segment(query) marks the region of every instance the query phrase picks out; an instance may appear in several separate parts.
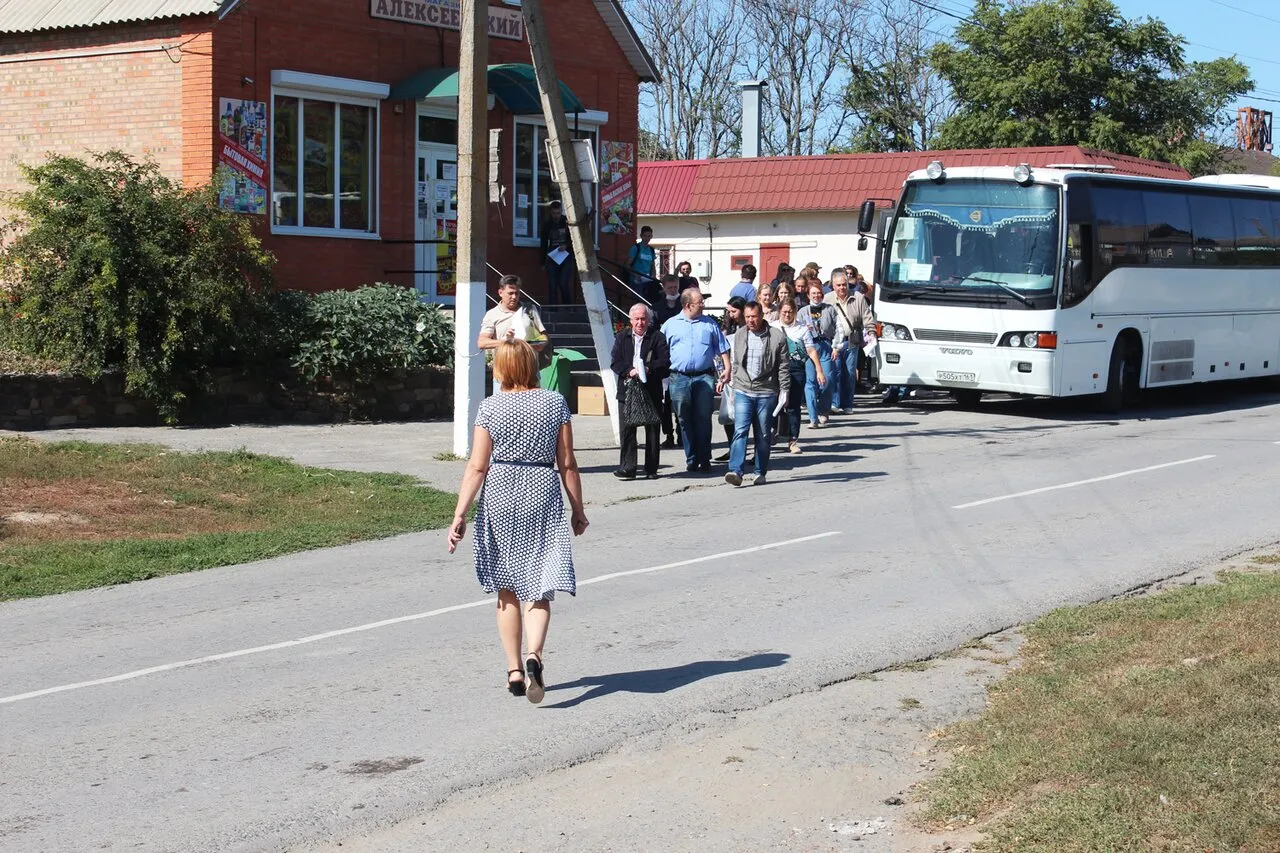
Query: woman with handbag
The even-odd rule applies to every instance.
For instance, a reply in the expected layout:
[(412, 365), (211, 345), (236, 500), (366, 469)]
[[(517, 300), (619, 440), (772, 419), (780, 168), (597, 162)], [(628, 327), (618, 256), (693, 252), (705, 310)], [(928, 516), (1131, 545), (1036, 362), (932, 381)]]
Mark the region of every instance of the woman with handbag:
[(658, 475), (661, 431), (661, 408), (663, 396), (663, 382), (670, 374), (670, 356), (666, 338), (652, 322), (650, 308), (642, 303), (631, 306), (629, 314), (630, 327), (619, 332), (615, 339), (611, 355), (611, 367), (618, 379), (617, 395), (621, 437), (620, 466), (614, 473), (615, 478), (633, 480), (637, 471), (637, 430), (642, 426), (645, 431), (644, 471), (646, 479), (656, 479)]

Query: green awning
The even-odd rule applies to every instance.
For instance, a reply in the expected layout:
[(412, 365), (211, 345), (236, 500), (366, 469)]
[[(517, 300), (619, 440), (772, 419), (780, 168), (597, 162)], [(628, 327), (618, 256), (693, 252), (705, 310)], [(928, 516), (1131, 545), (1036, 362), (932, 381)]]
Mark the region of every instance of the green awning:
[[(509, 111), (515, 114), (538, 114), (542, 112), (540, 99), (533, 68), (530, 64), (518, 63), (489, 65), (487, 77), (489, 91), (497, 97)], [(429, 68), (421, 71), (391, 86), (388, 98), (397, 99), (420, 100), (424, 98), (458, 98), (458, 68)], [(559, 84), (562, 102), (566, 113), (583, 113), (587, 109), (562, 80)]]

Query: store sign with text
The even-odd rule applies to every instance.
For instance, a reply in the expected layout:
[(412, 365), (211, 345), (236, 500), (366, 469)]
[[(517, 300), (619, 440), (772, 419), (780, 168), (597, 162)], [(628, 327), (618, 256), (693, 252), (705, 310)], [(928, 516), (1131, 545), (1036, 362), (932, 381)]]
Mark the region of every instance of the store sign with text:
[[(462, 9), (460, 0), (370, 0), (370, 13), (372, 17), (453, 30), (461, 30)], [(488, 9), (488, 33), (490, 37), (519, 41), (525, 39), (522, 12), (517, 8), (492, 7)]]

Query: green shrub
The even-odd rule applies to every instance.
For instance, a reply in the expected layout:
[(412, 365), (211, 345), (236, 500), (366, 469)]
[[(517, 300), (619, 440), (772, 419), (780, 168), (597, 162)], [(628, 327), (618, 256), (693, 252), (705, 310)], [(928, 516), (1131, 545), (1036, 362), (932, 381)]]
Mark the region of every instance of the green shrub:
[(168, 420), (174, 420), (184, 400), (201, 386), (210, 367), (250, 363), (263, 338), (264, 294), (270, 288), (273, 259), (253, 234), (248, 218), (220, 210), (213, 188), (185, 189), (162, 175), (154, 162), (137, 163), (119, 151), (92, 155), (90, 161), (51, 155), (42, 166), (21, 166), (31, 189), (10, 199), (19, 216), (11, 225), (14, 238), (0, 252), (0, 288), (8, 289), (8, 301), (0, 300), (0, 337), (24, 354), (66, 362), (92, 378), (114, 368), (123, 371), (128, 391), (151, 399)]
[[(348, 291), (330, 291), (317, 294), (308, 300), (293, 363), (310, 382), (325, 376), (361, 381), (399, 369), (415, 369), (431, 365), (452, 366), (454, 331), (453, 322), (437, 305), (421, 303), (414, 289), (381, 283)], [(295, 305), (281, 314), (297, 309)]]

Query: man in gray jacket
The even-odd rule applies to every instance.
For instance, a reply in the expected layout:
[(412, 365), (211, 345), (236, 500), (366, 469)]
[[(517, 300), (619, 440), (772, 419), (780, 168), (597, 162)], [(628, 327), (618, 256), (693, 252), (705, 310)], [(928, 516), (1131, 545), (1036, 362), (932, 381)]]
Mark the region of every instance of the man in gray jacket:
[(764, 322), (761, 304), (753, 300), (746, 303), (744, 310), (746, 326), (736, 332), (734, 344), (731, 384), (733, 397), (735, 428), (731, 444), (726, 482), (736, 487), (742, 485), (748, 434), (754, 430), (756, 485), (765, 484), (769, 461), (772, 425), (777, 413), (785, 406), (790, 389), (790, 372), (788, 368), (788, 346), (785, 332)]

